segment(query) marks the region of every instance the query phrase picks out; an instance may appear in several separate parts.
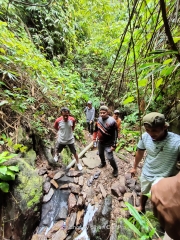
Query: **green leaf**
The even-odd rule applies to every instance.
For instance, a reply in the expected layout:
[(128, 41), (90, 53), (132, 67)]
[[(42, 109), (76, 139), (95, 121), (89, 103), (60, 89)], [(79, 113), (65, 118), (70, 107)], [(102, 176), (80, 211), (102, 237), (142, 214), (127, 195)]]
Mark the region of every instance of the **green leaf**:
[(149, 198), (151, 198), (151, 192), (150, 192), (146, 194), (142, 194), (148, 197)]
[(2, 158), (1, 160), (0, 158), (0, 164), (2, 164), (2, 163), (7, 161), (7, 159), (6, 158)]
[(175, 44), (176, 43), (179, 41), (180, 41), (180, 37), (174, 37), (173, 39)]
[(138, 68), (141, 70), (143, 70), (149, 68), (153, 66), (161, 66), (161, 64), (159, 63), (153, 62), (155, 63), (150, 62), (152, 63), (147, 63), (143, 64)]
[(132, 214), (137, 221), (138, 221), (141, 226), (144, 226), (145, 223), (141, 216), (138, 212), (132, 205), (127, 202), (125, 202), (125, 204), (128, 208), (130, 213), (131, 213), (131, 216)]
[(9, 168), (10, 170), (15, 172), (19, 172), (19, 170), (18, 166), (8, 166), (8, 170)]
[(166, 65), (172, 62), (173, 60), (171, 57), (170, 59), (166, 59), (163, 63), (163, 65)]
[(144, 235), (139, 239), (142, 240), (149, 239), (149, 236), (148, 235)]
[(155, 83), (155, 87), (157, 88), (161, 85), (163, 84), (163, 80), (164, 79), (160, 78), (156, 80)]
[(123, 220), (128, 227), (139, 236), (141, 236), (142, 235), (140, 231), (130, 222), (126, 219), (123, 219)]
[(15, 173), (12, 171), (8, 169), (7, 170), (6, 175), (10, 176), (11, 180), (14, 180), (15, 178)]
[(123, 101), (123, 104), (127, 104), (133, 102), (134, 101), (134, 97), (132, 96), (131, 96), (127, 98)]
[(5, 182), (1, 182), (0, 184), (0, 188), (2, 191), (7, 193), (8, 191), (9, 193), (9, 184)]
[(0, 174), (1, 172), (4, 176), (5, 175), (7, 171), (7, 167), (5, 166), (0, 166)]
[(8, 151), (5, 151), (0, 154), (0, 159), (7, 156), (9, 153)]
[(153, 237), (153, 236), (156, 231), (156, 229), (155, 228), (151, 229), (151, 231), (149, 233), (149, 237)]
[(146, 86), (148, 82), (148, 80), (146, 79), (140, 79), (138, 82), (138, 86), (141, 87)]
[(169, 76), (172, 72), (174, 70), (174, 66), (169, 66), (171, 67), (166, 66), (163, 70), (162, 68), (160, 75), (163, 76)]

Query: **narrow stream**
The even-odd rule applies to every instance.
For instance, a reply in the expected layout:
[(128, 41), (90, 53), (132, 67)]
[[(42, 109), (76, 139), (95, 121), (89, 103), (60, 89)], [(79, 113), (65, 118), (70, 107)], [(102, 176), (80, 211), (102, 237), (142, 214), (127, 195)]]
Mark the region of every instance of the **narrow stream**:
[(82, 230), (81, 234), (77, 237), (76, 236), (75, 240), (82, 240), (80, 239), (90, 240), (89, 236), (87, 234), (87, 230), (88, 224), (92, 219), (94, 215), (97, 210), (97, 208), (94, 208), (96, 207), (89, 204), (87, 208), (87, 210), (84, 217)]

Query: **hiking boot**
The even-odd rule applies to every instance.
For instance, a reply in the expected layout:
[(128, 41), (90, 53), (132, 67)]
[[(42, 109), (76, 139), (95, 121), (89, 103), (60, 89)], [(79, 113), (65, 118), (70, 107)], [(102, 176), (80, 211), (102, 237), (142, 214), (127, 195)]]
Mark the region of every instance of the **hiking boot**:
[(98, 168), (102, 168), (106, 166), (106, 163), (101, 163), (98, 167)]
[(118, 169), (114, 169), (112, 173), (114, 177), (117, 177), (118, 175)]

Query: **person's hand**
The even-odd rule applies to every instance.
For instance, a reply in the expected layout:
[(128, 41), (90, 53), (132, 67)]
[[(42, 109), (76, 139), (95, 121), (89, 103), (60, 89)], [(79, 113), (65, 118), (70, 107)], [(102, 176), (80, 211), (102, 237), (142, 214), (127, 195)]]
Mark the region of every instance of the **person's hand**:
[(93, 121), (90, 121), (90, 125), (92, 122)]
[(136, 168), (132, 168), (129, 172), (130, 172), (132, 177), (134, 177), (136, 174), (137, 173), (137, 169)]
[(114, 151), (115, 151), (115, 147), (111, 146), (111, 150)]
[(153, 206), (153, 210), (154, 214), (158, 219), (161, 225), (165, 230), (169, 236), (175, 240), (179, 240), (180, 238), (180, 185), (180, 172), (179, 174), (173, 177), (166, 178), (162, 179), (157, 183), (152, 186), (151, 191), (151, 199)]

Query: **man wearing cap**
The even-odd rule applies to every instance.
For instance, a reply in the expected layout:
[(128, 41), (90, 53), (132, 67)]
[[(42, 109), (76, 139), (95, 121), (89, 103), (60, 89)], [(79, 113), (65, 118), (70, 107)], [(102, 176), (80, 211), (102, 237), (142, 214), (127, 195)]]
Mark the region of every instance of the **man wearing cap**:
[(146, 132), (142, 134), (142, 136), (138, 143), (137, 148), (133, 169), (130, 171), (132, 175), (135, 175), (139, 163), (144, 156), (146, 150), (146, 155), (140, 179), (141, 183), (141, 189), (140, 206), (138, 210), (145, 213), (145, 206), (148, 198), (144, 195), (150, 192), (151, 186), (159, 181), (160, 179), (175, 175), (176, 173), (176, 165), (180, 151), (180, 136), (171, 132), (167, 132), (168, 125), (165, 121), (164, 115), (157, 112), (151, 112), (143, 117), (143, 124), (145, 128)]
[(115, 120), (117, 124), (118, 132), (118, 138), (120, 138), (121, 122), (121, 118), (119, 117), (120, 113), (119, 110), (115, 110), (113, 116), (113, 117)]
[(95, 109), (92, 105), (92, 103), (93, 102), (89, 101), (87, 102), (87, 106), (84, 110), (84, 111), (86, 115), (86, 120), (88, 128), (89, 135), (92, 135), (93, 133), (93, 126), (95, 114)]
[(100, 163), (99, 168), (104, 168), (102, 167), (106, 166), (105, 156), (105, 152), (106, 152), (106, 156), (110, 163), (113, 169), (113, 176), (116, 177), (118, 176), (118, 168), (115, 160), (113, 155), (113, 151), (114, 151), (116, 147), (117, 135), (117, 126), (116, 122), (113, 117), (109, 116), (108, 113), (108, 107), (106, 106), (101, 106), (99, 111), (100, 117), (99, 117), (95, 126), (95, 128), (93, 136), (93, 141), (97, 141), (95, 140), (98, 139), (98, 148), (99, 156), (101, 160), (101, 165)]
[(54, 128), (58, 131), (57, 134), (57, 142), (55, 148), (55, 153), (54, 160), (57, 161), (58, 161), (58, 155), (63, 149), (67, 145), (74, 156), (76, 160), (78, 169), (82, 171), (82, 167), (80, 163), (79, 162), (78, 155), (77, 155), (74, 143), (74, 137), (73, 133), (75, 126), (75, 120), (71, 115), (70, 117), (70, 112), (68, 108), (66, 107), (62, 107), (60, 111), (62, 116), (56, 119), (55, 123), (54, 124)]

